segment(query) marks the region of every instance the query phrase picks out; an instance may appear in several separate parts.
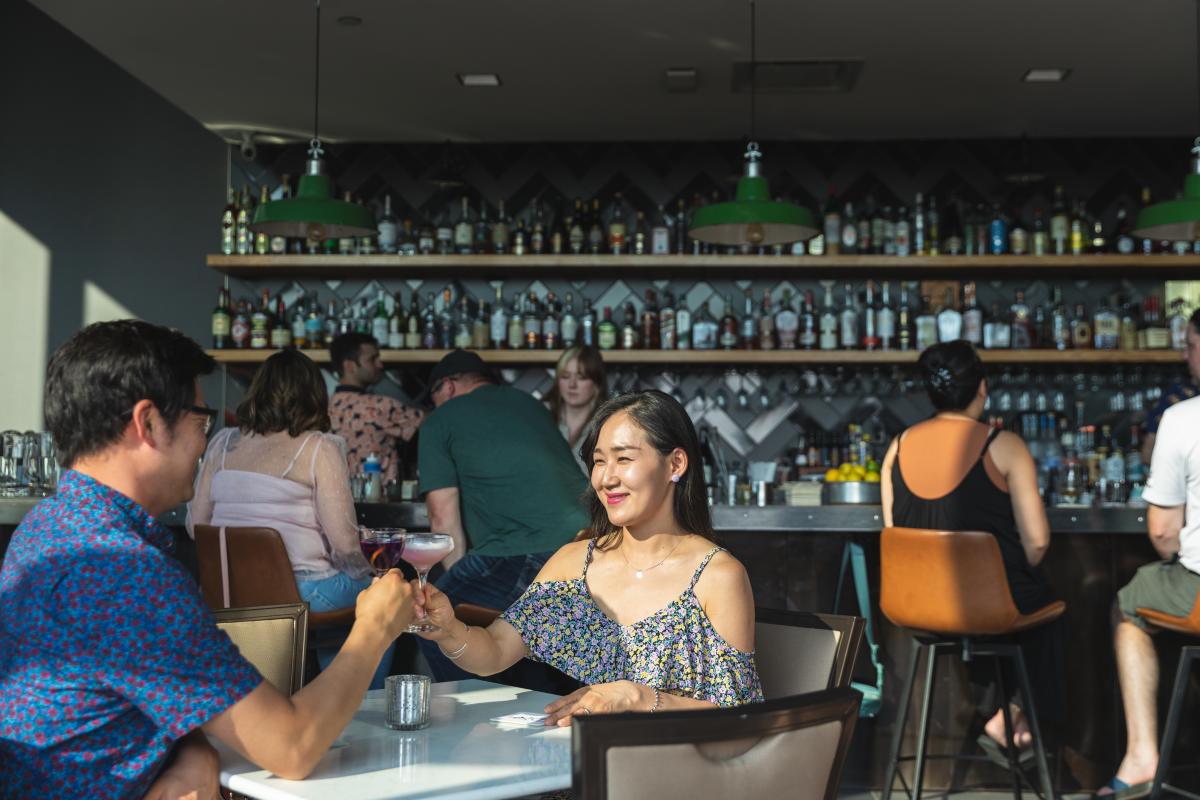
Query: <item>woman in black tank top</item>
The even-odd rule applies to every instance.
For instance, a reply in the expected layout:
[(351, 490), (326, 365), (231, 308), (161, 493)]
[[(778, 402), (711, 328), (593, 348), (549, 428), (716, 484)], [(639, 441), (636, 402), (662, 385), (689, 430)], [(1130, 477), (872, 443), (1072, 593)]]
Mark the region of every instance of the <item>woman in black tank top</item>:
[[(907, 480), (901, 465), (901, 452), (913, 445), (905, 432), (895, 439), (885, 459), (883, 474), (884, 518), (892, 526), (957, 531), (986, 531), (996, 536), (1014, 604), (1025, 615), (1055, 601), (1054, 593), (1038, 565), (1049, 542), (1048, 526), (1034, 480), (1026, 474), (1006, 491), (989, 474), (989, 452), (1001, 431), (992, 429), (962, 479), (947, 492), (934, 498), (918, 496), (909, 485), (919, 477), (910, 472)], [(959, 341), (935, 345), (924, 352), (919, 362), (931, 402), (937, 411), (936, 419), (919, 426), (933, 425), (983, 427), (979, 421), (986, 399), (986, 382), (982, 363), (969, 342)], [(1062, 658), (1062, 628), (1056, 623), (1010, 637), (1022, 645), (1033, 686), (1039, 715), (1050, 722), (1061, 718)], [(986, 735), (998, 742), (1004, 741), (1003, 714), (998, 710), (986, 727)], [(990, 662), (978, 670), (970, 669), (972, 682), (990, 683), (995, 676)], [(1030, 744), (1025, 721), (1017, 715), (1015, 725), (1018, 746)], [(1020, 504), (1025, 530), (1024, 541), (1013, 504)], [(983, 432), (970, 431), (966, 439), (977, 443)], [(1027, 472), (1031, 462), (1026, 451), (1022, 456)], [(909, 470), (920, 459), (908, 458)], [(1016, 682), (1006, 677), (1007, 686), (1015, 687)], [(1010, 490), (1023, 493), (1015, 499)], [(956, 437), (964, 435), (961, 431), (951, 431)], [(1004, 444), (1012, 454), (1013, 443)]]

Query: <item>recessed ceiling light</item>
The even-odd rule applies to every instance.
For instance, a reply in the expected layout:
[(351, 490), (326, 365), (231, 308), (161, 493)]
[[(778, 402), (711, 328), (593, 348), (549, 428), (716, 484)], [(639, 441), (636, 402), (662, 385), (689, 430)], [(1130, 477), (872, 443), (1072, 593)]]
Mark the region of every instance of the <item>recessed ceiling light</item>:
[(1025, 82), (1033, 83), (1052, 82), (1060, 82), (1065, 81), (1072, 71), (1069, 69), (1053, 68), (1035, 68), (1027, 71), (1022, 79)]
[(336, 20), (340, 25), (348, 27), (355, 27), (361, 25), (363, 21), (361, 17), (349, 15), (340, 17)]
[(465, 87), (498, 87), (502, 85), (499, 76), (493, 73), (458, 73), (457, 78), (461, 85)]

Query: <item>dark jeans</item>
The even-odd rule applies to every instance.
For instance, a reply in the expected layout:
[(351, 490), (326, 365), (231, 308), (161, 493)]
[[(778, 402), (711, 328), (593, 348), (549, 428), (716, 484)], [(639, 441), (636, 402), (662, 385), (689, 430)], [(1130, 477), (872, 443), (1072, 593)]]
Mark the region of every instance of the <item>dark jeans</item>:
[[(506, 557), (485, 556), (469, 554), (461, 559), (434, 584), (447, 595), (452, 605), (471, 603), (504, 611), (520, 597), (552, 554), (544, 552)], [(561, 694), (571, 691), (580, 685), (548, 666), (525, 659), (512, 667), (487, 679), (536, 690)], [(450, 681), (477, 677), (461, 669), (445, 656), (434, 642), (420, 640), (421, 651), (429, 664), (435, 681)]]

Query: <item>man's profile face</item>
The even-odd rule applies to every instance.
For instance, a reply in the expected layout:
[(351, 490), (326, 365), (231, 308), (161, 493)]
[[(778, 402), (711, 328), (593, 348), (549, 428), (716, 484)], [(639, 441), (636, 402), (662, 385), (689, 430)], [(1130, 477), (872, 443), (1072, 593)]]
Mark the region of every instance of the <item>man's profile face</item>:
[[(171, 428), (168, 435), (160, 446), (163, 463), (159, 472), (165, 484), (164, 488), (177, 498), (176, 504), (188, 501), (193, 497), (195, 480), (200, 460), (204, 453), (207, 445), (206, 427), (209, 423), (208, 418), (203, 414), (185, 410)], [(204, 408), (207, 404), (197, 380), (195, 388), (195, 406)]]
[(364, 386), (374, 385), (381, 380), (383, 372), (383, 365), (379, 349), (376, 345), (367, 344), (360, 348), (358, 357), (355, 363), (355, 378), (357, 382)]
[(1200, 383), (1200, 334), (1193, 325), (1189, 324), (1187, 327), (1185, 357), (1191, 378), (1194, 383)]

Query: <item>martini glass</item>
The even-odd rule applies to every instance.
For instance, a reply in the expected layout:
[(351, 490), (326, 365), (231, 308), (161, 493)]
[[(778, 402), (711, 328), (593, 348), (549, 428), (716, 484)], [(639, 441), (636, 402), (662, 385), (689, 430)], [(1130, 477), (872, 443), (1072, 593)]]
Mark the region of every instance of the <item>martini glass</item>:
[[(454, 550), (454, 540), (448, 533), (410, 533), (405, 536), (402, 558), (418, 572), (419, 585), (423, 593), (429, 571)], [(413, 633), (433, 631), (439, 629), (427, 620), (422, 619), (415, 622), (409, 626), (408, 631)]]
[(376, 576), (381, 576), (399, 564), (405, 544), (406, 532), (405, 528), (369, 528), (363, 527), (359, 529), (360, 549)]

